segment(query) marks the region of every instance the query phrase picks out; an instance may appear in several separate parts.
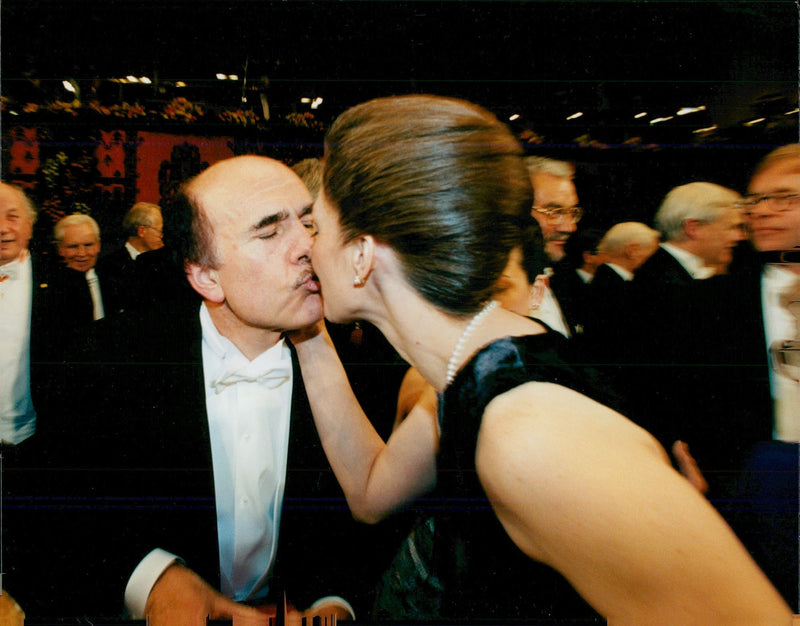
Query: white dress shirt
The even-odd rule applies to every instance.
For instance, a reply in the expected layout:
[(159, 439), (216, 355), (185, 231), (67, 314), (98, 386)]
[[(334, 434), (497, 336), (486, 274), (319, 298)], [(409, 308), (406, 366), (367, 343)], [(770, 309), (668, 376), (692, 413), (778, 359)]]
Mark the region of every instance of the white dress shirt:
[(32, 401), (30, 387), (30, 347), (32, 287), (32, 273), (30, 256), (25, 250), (19, 258), (0, 267), (0, 373), (0, 440), (5, 443), (18, 444), (35, 433), (36, 415)]
[(136, 259), (141, 253), (133, 246), (127, 241), (124, 246), (129, 255), (132, 260), (136, 260)]
[[(260, 599), (269, 591), (267, 579), (275, 559), (286, 474), (293, 380), (290, 350), (283, 340), (250, 362), (228, 339), (219, 334), (203, 304), (200, 311), (202, 334), (202, 356), (215, 485), (221, 576), (220, 587), (223, 594), (237, 601)], [(177, 557), (157, 548), (139, 564), (130, 579), (125, 594), (126, 605), (133, 618), (142, 617), (148, 594), (160, 575)]]
[[(768, 265), (764, 271), (762, 279), (762, 308), (764, 320), (767, 350), (776, 342), (798, 338), (797, 321), (787, 308), (781, 304), (781, 296), (793, 287), (800, 276), (781, 266)], [(778, 371), (770, 356), (770, 384), (773, 401), (773, 435), (775, 439), (792, 442), (800, 442), (800, 371), (783, 373)], [(786, 374), (795, 374), (793, 378)]]
[(579, 268), (575, 270), (578, 275), (584, 284), (590, 284), (594, 276), (594, 275), (590, 273), (585, 270)]
[(528, 316), (542, 321), (547, 324), (550, 328), (569, 338), (571, 334), (567, 323), (558, 301), (549, 284), (549, 280), (553, 273), (552, 268), (545, 268), (543, 274), (545, 285), (543, 291), (543, 295), (539, 304), (529, 310)]
[(619, 275), (624, 281), (628, 282), (633, 280), (634, 274), (625, 268), (610, 262), (604, 263)]
[(93, 320), (98, 320), (104, 318), (104, 311), (102, 297), (99, 282), (99, 278), (94, 268), (91, 268), (84, 274), (90, 291), (93, 305)]
[(659, 245), (675, 258), (688, 273), (696, 280), (701, 280), (709, 278), (715, 274), (715, 270), (705, 264), (700, 257), (669, 243), (663, 243)]

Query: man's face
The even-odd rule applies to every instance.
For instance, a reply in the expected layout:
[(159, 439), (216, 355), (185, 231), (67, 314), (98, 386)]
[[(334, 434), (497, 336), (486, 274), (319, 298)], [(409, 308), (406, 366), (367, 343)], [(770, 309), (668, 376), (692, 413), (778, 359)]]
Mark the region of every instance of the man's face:
[(217, 298), (221, 298), (222, 314), (233, 333), (251, 329), (280, 332), (301, 328), (319, 320), (323, 314), (318, 282), (314, 279), (310, 261), (313, 238), (313, 223), (311, 213), (311, 196), (303, 183), (288, 167), (268, 159), (251, 157), (223, 162), (208, 176), (197, 180), (192, 190), (209, 222), (218, 267), (213, 270), (219, 289)]
[[(537, 208), (546, 209), (570, 209), (578, 205), (578, 197), (574, 184), (570, 179), (556, 176), (546, 173), (537, 173), (531, 177), (534, 194), (534, 204)], [(564, 245), (568, 238), (576, 229), (576, 221), (568, 216), (564, 216), (560, 218), (548, 216), (532, 209), (532, 215), (540, 225), (545, 243), (545, 251), (551, 261), (558, 262), (564, 257)]]
[(33, 219), (27, 208), (21, 192), (14, 188), (4, 184), (0, 184), (0, 266), (19, 258), (21, 252), (26, 249), (32, 235)]
[(697, 229), (697, 239), (702, 244), (697, 256), (702, 258), (706, 265), (714, 267), (726, 267), (732, 260), (733, 250), (739, 242), (745, 238), (744, 229), (744, 218), (740, 209), (731, 207), (726, 210), (714, 221), (704, 224), (700, 224)]
[(58, 251), (67, 266), (72, 269), (84, 273), (95, 266), (100, 249), (100, 241), (89, 224), (68, 225), (64, 230), (62, 239), (58, 243)]
[(151, 251), (163, 247), (163, 218), (160, 213), (155, 216), (153, 224), (148, 226), (140, 225), (137, 232), (145, 247), (145, 251)]
[(790, 250), (800, 245), (800, 197), (800, 159), (788, 159), (776, 163), (763, 171), (751, 180), (748, 190), (748, 196), (767, 196), (775, 198), (748, 207), (746, 220), (753, 244), (758, 251), (777, 251)]

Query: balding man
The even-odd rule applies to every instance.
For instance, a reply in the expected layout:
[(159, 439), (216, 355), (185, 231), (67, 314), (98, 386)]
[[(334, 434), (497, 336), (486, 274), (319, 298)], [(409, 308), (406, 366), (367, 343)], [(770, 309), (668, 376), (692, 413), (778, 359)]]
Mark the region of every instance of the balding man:
[[(97, 605), (83, 609), (90, 615), (125, 603), (129, 614), (155, 625), (195, 624), (206, 617), (257, 618), (249, 606), (282, 602), (285, 590), (289, 603), (306, 610), (319, 596), (348, 595), (366, 571), (355, 572), (353, 541), (364, 528), (354, 522), (319, 441), (292, 350), (282, 333), (317, 322), (323, 313), (320, 292), (310, 264), (313, 229), (310, 195), (303, 183), (287, 166), (265, 157), (243, 156), (218, 162), (184, 185), (170, 208), (172, 232), (166, 237), (182, 260), (187, 280), (202, 302), (181, 301), (179, 305), (106, 320), (89, 343), (90, 349), (74, 373), (77, 379), (89, 382), (77, 425), (92, 436), (83, 449), (92, 462), (114, 470), (89, 481), (86, 492), (116, 497), (116, 510), (98, 510), (82, 531), (100, 571), (94, 572), (91, 561), (81, 571), (91, 571)], [(325, 614), (347, 615), (346, 602), (325, 602)]]
[(136, 271), (137, 261), (141, 254), (163, 248), (163, 218), (160, 207), (156, 204), (147, 202), (138, 202), (132, 206), (123, 219), (123, 228), (128, 237), (124, 245), (98, 261), (98, 271), (103, 277), (106, 299), (110, 305), (112, 311), (121, 311), (134, 309), (143, 305), (143, 291), (146, 287), (140, 284), (140, 275)]

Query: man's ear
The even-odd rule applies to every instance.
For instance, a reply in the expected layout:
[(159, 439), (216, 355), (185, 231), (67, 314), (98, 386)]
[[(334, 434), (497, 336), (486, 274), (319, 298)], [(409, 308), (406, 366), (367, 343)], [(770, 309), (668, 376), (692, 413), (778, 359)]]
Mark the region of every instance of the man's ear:
[(217, 303), (222, 303), (225, 298), (223, 290), (219, 280), (217, 271), (209, 267), (194, 263), (186, 263), (184, 267), (187, 278), (193, 289), (205, 299)]
[(696, 219), (689, 218), (683, 221), (683, 230), (685, 234), (689, 239), (693, 239), (697, 236), (699, 227), (704, 223)]
[(624, 246), (624, 253), (627, 258), (632, 260), (636, 258), (640, 251), (641, 247), (639, 243), (634, 242), (630, 242)]
[(351, 250), (354, 275), (360, 278), (366, 283), (372, 270), (375, 259), (375, 241), (371, 235), (362, 235), (351, 243), (352, 247)]
[(144, 231), (147, 227), (144, 225), (141, 225), (141, 224), (137, 226), (136, 235), (137, 237), (142, 238), (143, 238), (143, 233)]

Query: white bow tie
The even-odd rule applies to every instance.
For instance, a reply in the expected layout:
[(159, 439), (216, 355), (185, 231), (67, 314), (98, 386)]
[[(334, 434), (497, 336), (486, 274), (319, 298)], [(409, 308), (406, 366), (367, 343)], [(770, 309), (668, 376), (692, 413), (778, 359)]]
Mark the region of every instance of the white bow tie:
[(263, 384), (268, 388), (272, 389), (276, 388), (289, 380), (291, 375), (291, 370), (285, 366), (279, 366), (268, 369), (267, 371), (255, 374), (249, 374), (241, 371), (225, 372), (216, 379), (211, 382), (211, 386), (217, 395), (230, 386), (240, 382), (251, 382)]

